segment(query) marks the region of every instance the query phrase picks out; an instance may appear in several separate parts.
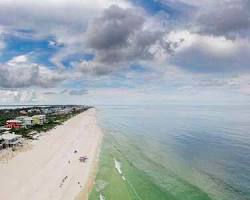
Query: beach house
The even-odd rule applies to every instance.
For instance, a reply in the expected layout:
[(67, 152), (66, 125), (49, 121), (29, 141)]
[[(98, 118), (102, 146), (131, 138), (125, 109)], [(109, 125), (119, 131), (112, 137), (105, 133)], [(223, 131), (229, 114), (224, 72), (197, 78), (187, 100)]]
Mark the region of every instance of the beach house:
[(46, 121), (46, 116), (44, 115), (35, 115), (33, 116), (32, 117), (32, 125), (43, 125)]
[(32, 126), (32, 117), (24, 116), (20, 116), (16, 118), (16, 120), (21, 121), (23, 126), (27, 127)]
[(17, 129), (22, 128), (22, 122), (18, 120), (7, 120), (5, 126), (6, 128)]
[(27, 111), (23, 110), (22, 109), (19, 113), (22, 115), (27, 115)]
[(0, 140), (4, 141), (3, 142), (2, 144), (6, 147), (11, 146), (13, 146), (21, 143), (22, 136), (20, 135), (13, 134), (11, 133), (6, 133), (8, 134), (4, 134), (0, 136)]
[(0, 135), (0, 150), (4, 148), (4, 141)]
[(3, 132), (11, 130), (11, 128), (6, 128), (5, 126), (1, 126), (0, 129), (0, 134)]

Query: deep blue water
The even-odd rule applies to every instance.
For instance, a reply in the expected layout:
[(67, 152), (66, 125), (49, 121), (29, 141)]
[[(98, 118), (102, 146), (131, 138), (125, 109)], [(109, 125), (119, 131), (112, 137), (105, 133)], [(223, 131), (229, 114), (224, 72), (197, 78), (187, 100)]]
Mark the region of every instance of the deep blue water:
[[(119, 141), (129, 149), (131, 145), (146, 157), (140, 156), (135, 152), (130, 154), (131, 160), (137, 163), (138, 167), (145, 171), (157, 181), (157, 177), (166, 177), (164, 180), (168, 179), (168, 175), (172, 173), (191, 184), (196, 186), (207, 193), (214, 199), (234, 199), (250, 199), (250, 106), (174, 106), (99, 106), (100, 113), (101, 125)], [(171, 188), (171, 184), (176, 184), (178, 183), (160, 182), (156, 184), (163, 184), (163, 187), (167, 187)], [(149, 162), (152, 161), (156, 166), (162, 166), (157, 170), (153, 169)], [(150, 161), (144, 158), (149, 157)]]

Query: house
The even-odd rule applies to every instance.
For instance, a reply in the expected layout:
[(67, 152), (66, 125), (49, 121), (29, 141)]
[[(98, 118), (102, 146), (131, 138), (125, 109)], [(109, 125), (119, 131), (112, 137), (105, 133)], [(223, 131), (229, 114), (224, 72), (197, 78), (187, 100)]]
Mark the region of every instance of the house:
[(4, 148), (4, 141), (0, 135), (0, 150)]
[(14, 129), (12, 128), (17, 129), (22, 128), (22, 122), (18, 120), (9, 120), (7, 121), (6, 122), (5, 127), (8, 128)]
[(9, 134), (10, 132), (11, 131), (6, 131), (1, 134)]
[(43, 125), (46, 121), (46, 116), (44, 115), (35, 115), (33, 116), (32, 117), (32, 125)]
[(32, 108), (34, 109), (30, 109), (29, 108), (28, 113), (41, 113), (41, 111), (42, 110), (38, 109)]
[(54, 111), (50, 108), (44, 108), (43, 111), (43, 113), (48, 114), (54, 113), (52, 112)]
[(0, 133), (11, 130), (11, 128), (7, 128), (3, 126), (1, 126), (0, 129)]
[(23, 136), (10, 133), (6, 133), (8, 134), (4, 134), (0, 136), (0, 138), (3, 142), (2, 144), (5, 146), (13, 146), (21, 143), (22, 141), (22, 137)]
[(40, 137), (40, 134), (36, 132), (32, 132), (28, 134), (28, 135), (31, 139), (36, 140)]
[(27, 127), (32, 126), (32, 117), (22, 116), (20, 116), (15, 119), (21, 121), (23, 126)]
[(61, 108), (57, 110), (54, 114), (55, 115), (63, 115), (71, 113), (73, 110), (72, 108)]
[(25, 115), (27, 115), (27, 111), (23, 110), (22, 111), (21, 109), (20, 114)]

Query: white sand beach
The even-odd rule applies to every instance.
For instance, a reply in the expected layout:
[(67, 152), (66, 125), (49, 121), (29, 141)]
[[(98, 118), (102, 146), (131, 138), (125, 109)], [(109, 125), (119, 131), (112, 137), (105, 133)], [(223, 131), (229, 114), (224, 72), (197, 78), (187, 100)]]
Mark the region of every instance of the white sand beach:
[[(102, 137), (101, 129), (97, 126), (96, 115), (96, 109), (90, 109), (65, 122), (65, 124), (57, 127), (44, 135), (37, 141), (33, 141), (33, 147), (27, 151), (18, 153), (16, 156), (7, 162), (0, 161), (0, 199), (7, 200), (66, 200), (75, 199), (81, 191), (86, 190), (87, 183), (91, 177), (92, 171), (95, 165)], [(79, 161), (79, 156), (86, 156), (89, 158), (87, 162), (83, 163)], [(77, 153), (73, 153), (76, 149)]]

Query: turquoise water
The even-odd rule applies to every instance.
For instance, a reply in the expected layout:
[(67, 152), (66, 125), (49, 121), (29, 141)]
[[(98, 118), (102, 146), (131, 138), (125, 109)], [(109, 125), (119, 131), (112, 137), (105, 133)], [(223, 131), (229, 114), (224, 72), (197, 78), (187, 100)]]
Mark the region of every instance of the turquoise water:
[[(250, 106), (99, 106), (100, 113), (99, 117), (101, 125), (112, 140), (109, 142), (117, 142), (116, 146), (135, 167), (147, 175), (154, 184), (158, 186), (161, 191), (165, 191), (172, 195), (176, 199), (208, 199), (200, 197), (196, 191), (206, 194), (210, 199), (227, 200), (250, 200)], [(138, 190), (135, 186), (133, 190)]]

